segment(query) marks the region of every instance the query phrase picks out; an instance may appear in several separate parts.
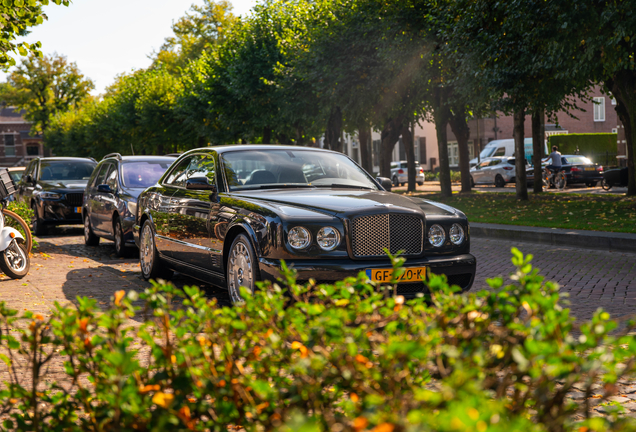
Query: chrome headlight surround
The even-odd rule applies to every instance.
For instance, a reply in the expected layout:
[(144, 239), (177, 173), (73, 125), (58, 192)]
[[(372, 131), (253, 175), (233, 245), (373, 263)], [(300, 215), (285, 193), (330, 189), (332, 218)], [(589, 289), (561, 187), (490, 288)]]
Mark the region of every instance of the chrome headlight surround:
[(330, 251), (336, 248), (340, 243), (340, 233), (336, 228), (329, 226), (320, 229), (317, 234), (316, 240), (320, 248), (326, 251)]
[(434, 224), (429, 228), (428, 235), (428, 239), (431, 244), (435, 247), (440, 247), (444, 244), (446, 239), (446, 235), (445, 231), (442, 226), (438, 224)]
[(294, 249), (299, 250), (303, 249), (307, 247), (311, 244), (311, 235), (310, 231), (306, 228), (301, 226), (295, 226), (289, 230), (287, 240), (290, 246)]
[(62, 198), (62, 194), (53, 192), (42, 192), (39, 197), (45, 200), (55, 200), (60, 199)]
[(449, 232), (449, 238), (451, 242), (455, 245), (459, 245), (462, 244), (465, 239), (465, 234), (464, 230), (460, 224), (454, 223), (450, 229)]

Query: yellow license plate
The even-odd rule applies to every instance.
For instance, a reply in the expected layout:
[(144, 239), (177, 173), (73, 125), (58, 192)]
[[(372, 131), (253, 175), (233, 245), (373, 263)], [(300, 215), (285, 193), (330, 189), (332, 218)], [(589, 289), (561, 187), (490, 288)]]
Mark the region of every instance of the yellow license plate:
[(74, 209), (75, 213), (80, 213), (82, 212), (82, 208), (80, 207), (75, 207)]
[[(426, 275), (427, 267), (412, 267), (410, 268), (405, 268), (403, 273), (397, 282), (414, 282), (421, 281)], [(367, 269), (366, 272), (368, 278), (373, 281), (382, 282), (391, 282), (393, 274), (393, 269)]]
[(594, 167), (586, 167), (585, 170), (590, 171), (596, 171), (596, 168)]

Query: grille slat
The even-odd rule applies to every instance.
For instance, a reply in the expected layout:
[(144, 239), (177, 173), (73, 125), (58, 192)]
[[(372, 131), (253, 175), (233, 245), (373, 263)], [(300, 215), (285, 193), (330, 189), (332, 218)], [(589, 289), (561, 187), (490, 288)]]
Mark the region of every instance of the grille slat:
[(71, 206), (82, 206), (83, 204), (83, 193), (67, 193), (66, 195), (66, 199), (67, 203)]
[(423, 220), (413, 215), (393, 213), (355, 217), (352, 221), (352, 245), (354, 257), (376, 257), (385, 256), (385, 247), (393, 254), (403, 249), (405, 255), (416, 255), (422, 253)]

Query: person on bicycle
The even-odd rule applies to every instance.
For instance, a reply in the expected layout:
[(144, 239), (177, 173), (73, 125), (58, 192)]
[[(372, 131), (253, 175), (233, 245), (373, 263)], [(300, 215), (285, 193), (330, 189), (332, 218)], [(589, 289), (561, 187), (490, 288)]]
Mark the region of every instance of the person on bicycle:
[(556, 145), (552, 147), (552, 152), (547, 159), (550, 163), (545, 167), (552, 172), (558, 172), (562, 167), (562, 163), (561, 154), (558, 150), (558, 147)]

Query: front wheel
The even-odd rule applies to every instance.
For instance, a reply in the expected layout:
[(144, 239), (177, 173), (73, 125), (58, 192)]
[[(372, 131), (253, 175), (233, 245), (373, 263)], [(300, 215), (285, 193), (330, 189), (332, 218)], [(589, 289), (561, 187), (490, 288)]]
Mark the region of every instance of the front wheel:
[(238, 303), (243, 301), (240, 292), (240, 287), (244, 287), (253, 293), (256, 287), (255, 282), (259, 280), (260, 274), (256, 255), (248, 238), (245, 234), (239, 234), (234, 240), (230, 249), (227, 264), (227, 281), (228, 289), (232, 303)]
[(33, 234), (37, 236), (44, 235), (46, 234), (46, 228), (43, 222), (39, 217), (39, 216), (36, 204), (34, 203), (31, 208), (32, 208), (33, 214), (31, 222)]
[(16, 213), (7, 209), (3, 209), (2, 212), (5, 218), (5, 226), (13, 228), (17, 230), (24, 236), (27, 253), (31, 252), (33, 243), (31, 231), (29, 226), (27, 222), (20, 216)]
[(13, 279), (21, 279), (27, 275), (30, 267), (30, 263), (25, 245), (19, 244), (15, 240), (10, 243), (9, 247), (0, 253), (0, 269), (8, 276)]
[(505, 181), (501, 175), (497, 175), (495, 178), (495, 186), (499, 188), (501, 188), (505, 187)]
[(604, 177), (601, 182), (601, 186), (603, 190), (609, 191), (612, 187), (613, 185), (606, 180)]
[(126, 257), (130, 255), (130, 249), (126, 247), (124, 237), (123, 231), (120, 219), (116, 218), (114, 225), (114, 234), (115, 252), (118, 257)]
[(173, 271), (164, 267), (161, 262), (156, 249), (154, 235), (150, 220), (146, 220), (142, 227), (140, 237), (140, 265), (142, 276), (146, 280), (159, 278), (170, 279)]

